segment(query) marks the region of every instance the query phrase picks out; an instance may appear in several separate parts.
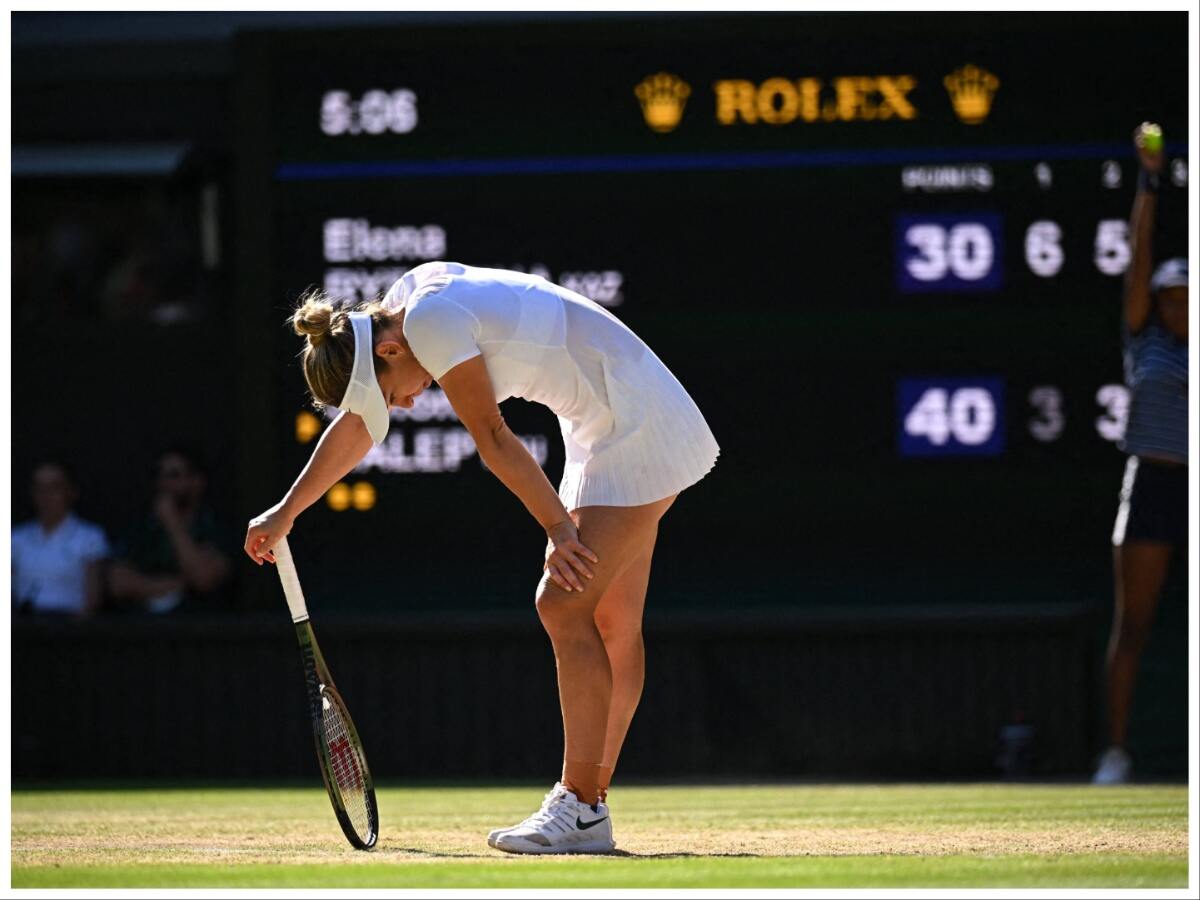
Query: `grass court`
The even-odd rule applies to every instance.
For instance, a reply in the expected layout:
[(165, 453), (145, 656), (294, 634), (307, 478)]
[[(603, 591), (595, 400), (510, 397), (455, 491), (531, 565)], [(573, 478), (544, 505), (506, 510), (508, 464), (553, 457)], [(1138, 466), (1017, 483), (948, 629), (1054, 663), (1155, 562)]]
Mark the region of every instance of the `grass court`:
[(1134, 888), (1187, 887), (1187, 788), (1182, 785), (1137, 785), (1107, 788), (1041, 784), (636, 786), (614, 788), (610, 798), (618, 851), (606, 857), (523, 857), (492, 850), (484, 841), (488, 829), (516, 823), (537, 808), (543, 787), (383, 787), (378, 790), (382, 837), (372, 853), (352, 850), (342, 837), (320, 782), (310, 787), (167, 787), (65, 789), (14, 787), (12, 798), (12, 888), (88, 887), (611, 888), (1032, 887)]

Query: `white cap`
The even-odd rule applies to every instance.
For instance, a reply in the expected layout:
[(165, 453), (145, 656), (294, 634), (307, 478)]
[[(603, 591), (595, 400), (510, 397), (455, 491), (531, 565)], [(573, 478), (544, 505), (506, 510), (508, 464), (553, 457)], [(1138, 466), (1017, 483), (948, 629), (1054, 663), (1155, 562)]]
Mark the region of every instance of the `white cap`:
[(1167, 288), (1188, 286), (1188, 262), (1186, 258), (1179, 257), (1166, 260), (1158, 266), (1152, 277), (1150, 285), (1151, 291), (1155, 293)]
[(362, 418), (375, 445), (381, 444), (388, 433), (390, 422), (388, 407), (375, 375), (371, 317), (369, 313), (357, 312), (349, 315), (355, 338), (354, 362), (349, 383), (338, 408), (358, 415)]

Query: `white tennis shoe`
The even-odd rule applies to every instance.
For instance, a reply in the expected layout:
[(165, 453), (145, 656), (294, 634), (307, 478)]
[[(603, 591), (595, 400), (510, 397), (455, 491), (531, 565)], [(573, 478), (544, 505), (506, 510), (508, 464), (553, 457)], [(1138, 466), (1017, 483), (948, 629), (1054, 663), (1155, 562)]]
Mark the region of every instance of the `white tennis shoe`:
[[(533, 820), (538, 814), (534, 814), (522, 822), (515, 826), (511, 826), (507, 828), (495, 829), (489, 832), (487, 839), (488, 845), (496, 849), (496, 839), (502, 834), (525, 826)], [(539, 812), (544, 811), (556, 793), (565, 789), (564, 785), (560, 782), (556, 782), (551, 791), (546, 794), (541, 805)]]
[(547, 794), (539, 810), (515, 827), (490, 832), (488, 842), (495, 848), (507, 852), (533, 854), (569, 853), (607, 853), (615, 849), (608, 806), (601, 802), (594, 808), (582, 802), (560, 782)]
[(1106, 785), (1125, 784), (1130, 780), (1131, 761), (1127, 752), (1120, 747), (1114, 746), (1109, 748), (1102, 756), (1092, 780), (1093, 785)]

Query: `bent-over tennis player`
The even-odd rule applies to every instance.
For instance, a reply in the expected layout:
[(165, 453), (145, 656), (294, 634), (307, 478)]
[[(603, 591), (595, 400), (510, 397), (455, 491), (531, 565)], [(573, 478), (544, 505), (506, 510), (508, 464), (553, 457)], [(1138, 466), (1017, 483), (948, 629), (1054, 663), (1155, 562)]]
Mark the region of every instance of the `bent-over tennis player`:
[[(294, 330), (307, 338), (302, 367), (315, 402), (341, 409), (285, 498), (249, 523), (244, 550), (255, 562), (274, 561), (272, 546), (289, 533), (296, 517), (350, 471), (388, 434), (390, 407), (412, 408), (415, 397), (436, 380), (476, 444), (481, 458), (547, 532), (544, 573), (536, 589), (536, 610), (553, 644), (565, 735), (562, 775), (536, 812), (517, 825), (489, 833), (490, 846), (515, 853), (610, 852), (615, 846), (606, 798), (613, 771), (644, 685), (644, 655), (641, 624), (658, 523), (680, 492), (704, 477), (714, 465), (720, 449), (695, 402), (652, 350), (615, 316), (587, 298), (530, 274), (430, 261), (407, 272), (378, 302), (347, 305), (310, 295), (293, 314)], [(567, 455), (557, 493), (536, 461), (506, 425), (497, 403), (514, 395), (545, 405), (558, 416)]]

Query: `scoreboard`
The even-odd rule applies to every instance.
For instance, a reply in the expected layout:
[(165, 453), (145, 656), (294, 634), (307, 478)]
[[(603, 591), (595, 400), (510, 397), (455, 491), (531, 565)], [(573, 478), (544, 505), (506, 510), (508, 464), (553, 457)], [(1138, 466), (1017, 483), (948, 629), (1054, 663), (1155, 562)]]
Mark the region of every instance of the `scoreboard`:
[[(716, 470), (673, 510), (659, 556), (665, 604), (787, 604), (841, 600), (901, 574), (914, 600), (1062, 598), (1064, 573), (1103, 571), (1122, 462), (1117, 446), (1126, 413), (1119, 344), (1121, 278), (1129, 262), (1127, 222), (1137, 171), (1129, 134), (1145, 118), (1164, 125), (1167, 155), (1157, 254), (1186, 253), (1187, 46), (1184, 14), (946, 14), (614, 16), (249, 35), (239, 48), (243, 175), (257, 199), (241, 225), (255, 265), (240, 302), (269, 307), (277, 391), (270, 400), (283, 488), (299, 470), (328, 419), (306, 407), (295, 338), (276, 327), (297, 295), (312, 285), (341, 297), (375, 298), (408, 268), (433, 258), (536, 272), (606, 305), (649, 343), (694, 396), (723, 448)], [(434, 387), (409, 411), (394, 411), (391, 436), (297, 525), (297, 535), (331, 535), (314, 550), (332, 571), (351, 559), (364, 584), (393, 583), (408, 605), (510, 604), (531, 598), (545, 544), (535, 522), (486, 470), (444, 396)], [(514, 398), (502, 407), (510, 424), (557, 485), (564, 454), (554, 414)], [(474, 569), (447, 580), (467, 549)]]

